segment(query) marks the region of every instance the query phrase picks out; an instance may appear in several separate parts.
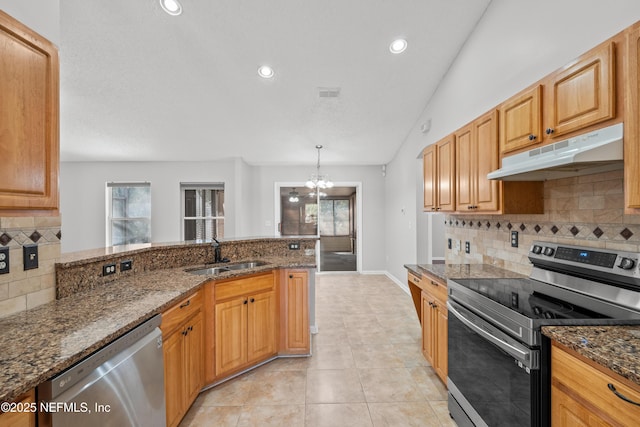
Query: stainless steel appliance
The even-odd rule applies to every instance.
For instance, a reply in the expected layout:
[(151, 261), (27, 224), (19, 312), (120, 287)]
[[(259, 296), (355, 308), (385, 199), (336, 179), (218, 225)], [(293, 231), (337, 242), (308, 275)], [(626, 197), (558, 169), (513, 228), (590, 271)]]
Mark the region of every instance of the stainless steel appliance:
[(530, 278), (514, 279), (457, 279), (448, 281), (448, 369), (449, 411), (459, 426), (548, 426), (550, 421), (550, 369), (549, 365), (550, 341), (541, 334), (542, 325), (640, 324), (640, 254), (539, 242), (534, 242), (529, 252), (529, 259), (534, 265)]
[(159, 328), (161, 316), (157, 315), (116, 340), (66, 371), (60, 374), (38, 387), (38, 395), (40, 414), (40, 425), (46, 425), (70, 427), (77, 426), (146, 426), (153, 427), (166, 425), (162, 336)]

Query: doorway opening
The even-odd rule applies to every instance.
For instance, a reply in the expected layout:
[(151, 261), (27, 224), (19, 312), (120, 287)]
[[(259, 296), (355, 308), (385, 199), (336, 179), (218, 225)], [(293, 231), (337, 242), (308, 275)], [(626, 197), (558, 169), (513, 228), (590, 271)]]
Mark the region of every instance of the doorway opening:
[(360, 262), (358, 235), (360, 216), (359, 207), (358, 184), (336, 185), (329, 189), (324, 189), (318, 194), (312, 189), (307, 188), (302, 185), (298, 187), (291, 184), (281, 185), (276, 184), (279, 196), (276, 213), (279, 222), (278, 233), (282, 236), (296, 236), (315, 235), (319, 237), (319, 243), (317, 247), (318, 271), (323, 272), (354, 272), (359, 271)]

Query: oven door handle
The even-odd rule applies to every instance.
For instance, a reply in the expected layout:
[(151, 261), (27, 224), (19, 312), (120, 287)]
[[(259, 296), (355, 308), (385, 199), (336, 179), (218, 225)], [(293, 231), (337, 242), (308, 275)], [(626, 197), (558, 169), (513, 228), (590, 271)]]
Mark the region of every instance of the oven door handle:
[(523, 350), (495, 336), (477, 325), (467, 318), (456, 309), (451, 301), (447, 301), (447, 306), (449, 313), (451, 313), (464, 324), (475, 332), (482, 336), (490, 342), (510, 355), (520, 361), (528, 367), (532, 367), (531, 353), (527, 350)]

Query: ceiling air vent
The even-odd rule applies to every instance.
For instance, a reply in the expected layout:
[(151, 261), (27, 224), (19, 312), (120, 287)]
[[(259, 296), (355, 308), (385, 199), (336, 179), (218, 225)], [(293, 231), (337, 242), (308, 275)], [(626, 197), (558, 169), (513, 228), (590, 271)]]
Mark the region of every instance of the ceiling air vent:
[(338, 87), (319, 87), (318, 90), (318, 94), (320, 98), (335, 98), (339, 97), (340, 93), (340, 88)]

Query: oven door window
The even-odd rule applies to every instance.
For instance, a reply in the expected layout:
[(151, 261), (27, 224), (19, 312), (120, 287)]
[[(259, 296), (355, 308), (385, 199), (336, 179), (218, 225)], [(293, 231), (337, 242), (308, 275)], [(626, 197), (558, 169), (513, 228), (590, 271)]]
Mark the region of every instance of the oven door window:
[(539, 370), (527, 370), (519, 365), (517, 360), (468, 327), (450, 312), (448, 318), (448, 361), (449, 365), (448, 378), (455, 386), (487, 425), (494, 427), (532, 426), (536, 424), (538, 406)]

